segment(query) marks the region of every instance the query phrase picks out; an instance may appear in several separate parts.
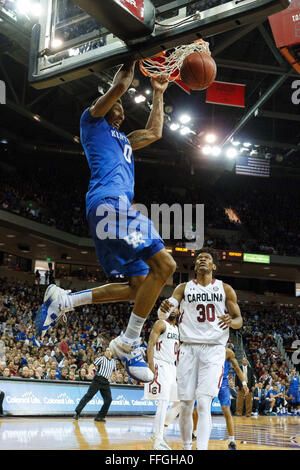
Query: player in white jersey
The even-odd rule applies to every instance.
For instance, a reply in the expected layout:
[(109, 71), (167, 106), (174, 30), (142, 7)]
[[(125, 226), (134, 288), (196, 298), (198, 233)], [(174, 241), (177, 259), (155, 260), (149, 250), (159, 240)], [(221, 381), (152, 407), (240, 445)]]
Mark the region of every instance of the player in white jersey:
[[(154, 443), (153, 450), (169, 450), (170, 448), (164, 440), (164, 429), (168, 406), (170, 402), (175, 402), (175, 408), (173, 405), (171, 413), (178, 415), (179, 400), (177, 392), (176, 373), (176, 361), (178, 356), (179, 344), (179, 333), (176, 324), (176, 320), (179, 314), (178, 309), (175, 309), (166, 320), (157, 320), (154, 324), (149, 337), (147, 352), (147, 356), (149, 367), (154, 374), (155, 378), (151, 383), (144, 383), (144, 398), (158, 401), (157, 409), (154, 421)], [(171, 422), (174, 418), (175, 417), (171, 417)]]
[(213, 274), (216, 268), (213, 250), (203, 249), (198, 252), (195, 264), (196, 279), (179, 285), (174, 291), (172, 297), (162, 302), (159, 311), (160, 318), (166, 318), (180, 303), (179, 334), (181, 343), (177, 367), (178, 394), (181, 402), (180, 427), (183, 443), (183, 450), (190, 450), (192, 446), (192, 437), (193, 423), (192, 416), (194, 401), (197, 400), (198, 423), (197, 428), (197, 450), (207, 450), (211, 429), (211, 404), (213, 397), (218, 396), (223, 374), (225, 358), (225, 347), (229, 334), (229, 327), (236, 329), (241, 328), (243, 323), (235, 292), (231, 286), (213, 278)]

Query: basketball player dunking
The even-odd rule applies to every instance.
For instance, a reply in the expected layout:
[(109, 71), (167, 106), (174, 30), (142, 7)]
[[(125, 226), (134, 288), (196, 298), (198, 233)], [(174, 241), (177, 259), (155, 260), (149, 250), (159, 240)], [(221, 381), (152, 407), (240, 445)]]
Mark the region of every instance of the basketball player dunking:
[(177, 406), (171, 408), (171, 413), (175, 413), (174, 418), (168, 418), (172, 421), (178, 413), (178, 399), (176, 377), (176, 363), (179, 347), (179, 333), (176, 324), (176, 320), (179, 314), (178, 309), (175, 309), (166, 320), (157, 320), (154, 324), (150, 334), (147, 349), (148, 363), (155, 376), (154, 380), (150, 383), (144, 385), (144, 399), (157, 400), (158, 404), (154, 422), (154, 450), (170, 450), (170, 448), (164, 440), (165, 423), (167, 414), (167, 409), (170, 402), (174, 402)]
[(197, 400), (198, 423), (197, 428), (197, 450), (207, 450), (211, 429), (211, 404), (213, 397), (218, 395), (223, 376), (225, 357), (225, 348), (229, 335), (229, 327), (236, 329), (241, 328), (243, 323), (235, 292), (231, 286), (213, 278), (213, 274), (216, 268), (213, 250), (203, 248), (198, 254), (195, 264), (196, 279), (179, 285), (174, 291), (172, 297), (162, 302), (159, 310), (160, 318), (165, 314), (165, 318), (180, 304), (179, 332), (181, 344), (177, 366), (177, 373), (178, 393), (181, 404), (180, 420), (179, 421), (184, 450), (190, 450), (192, 446), (192, 439), (193, 423), (192, 414), (195, 400)]
[(133, 80), (135, 63), (131, 62), (122, 66), (116, 74), (110, 89), (82, 113), (80, 124), (81, 140), (91, 172), (90, 184), (86, 197), (86, 213), (98, 260), (108, 277), (118, 274), (122, 274), (129, 278), (129, 282), (108, 284), (92, 289), (72, 294), (52, 284), (46, 291), (43, 304), (40, 308), (36, 317), (35, 323), (38, 334), (43, 336), (64, 314), (81, 305), (131, 301), (135, 302), (125, 333), (111, 341), (110, 348), (114, 356), (123, 361), (130, 375), (140, 381), (149, 382), (153, 381), (153, 374), (144, 360), (140, 346), (140, 334), (145, 321), (152, 309), (164, 285), (176, 268), (176, 263), (164, 247), (163, 241), (153, 226), (152, 222), (131, 207), (134, 194), (134, 163), (132, 151), (147, 146), (161, 138), (163, 126), (163, 95), (168, 85), (167, 77), (151, 78), (153, 90), (152, 109), (145, 128), (132, 132), (127, 136), (119, 130), (124, 119), (124, 111), (120, 98), (127, 91)]

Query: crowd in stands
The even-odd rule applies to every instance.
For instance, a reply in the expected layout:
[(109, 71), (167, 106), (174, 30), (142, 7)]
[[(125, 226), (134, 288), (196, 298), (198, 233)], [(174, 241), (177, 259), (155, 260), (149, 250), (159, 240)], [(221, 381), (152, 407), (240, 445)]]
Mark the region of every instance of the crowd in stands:
[[(243, 342), (256, 377), (256, 387), (266, 392), (263, 396), (265, 409), (261, 409), (260, 412), (265, 414), (272, 409), (272, 410), (282, 414), (278, 409), (291, 410), (291, 399), (289, 392), (290, 371), (284, 356), (280, 353), (276, 339), (277, 335), (281, 337), (285, 348), (290, 348), (293, 342), (300, 338), (300, 312), (298, 307), (287, 304), (283, 304), (254, 302), (249, 303), (244, 301), (239, 303), (243, 313), (244, 325), (242, 330)], [(258, 412), (258, 406), (254, 411)]]
[[(126, 325), (132, 308), (130, 303), (116, 303), (100, 305), (87, 305), (67, 314), (67, 324), (62, 321), (43, 338), (37, 337), (34, 326), (34, 319), (43, 296), (38, 286), (27, 283), (0, 278), (0, 347), (0, 376), (39, 379), (89, 381), (93, 378), (93, 362), (96, 356), (104, 352), (112, 338), (120, 334)], [(289, 373), (287, 364), (278, 351), (274, 337), (275, 333), (279, 333), (287, 344), (300, 338), (300, 322), (299, 313), (295, 307), (242, 301), (240, 305), (243, 313), (244, 325), (242, 330), (244, 345), (253, 364), (258, 383), (262, 382), (265, 387), (281, 380), (287, 381)], [(146, 351), (148, 338), (153, 324), (157, 317), (156, 312), (162, 299), (159, 298), (142, 331), (142, 345)], [(118, 363), (118, 370), (112, 377), (112, 383), (137, 383), (129, 377), (121, 363)]]
[[(230, 174), (221, 177), (215, 185), (195, 185), (184, 188), (163, 186), (153, 179), (137, 179), (135, 191), (135, 201), (146, 205), (151, 217), (150, 204), (194, 204), (205, 203), (205, 233), (211, 247), (218, 249), (231, 249), (253, 252), (295, 256), (299, 256), (300, 252), (299, 233), (295, 214), (300, 212), (300, 199), (294, 197), (298, 190), (297, 181), (281, 179), (277, 181), (270, 178), (262, 182), (260, 178), (235, 177)], [(89, 173), (78, 172), (70, 178), (62, 170), (54, 167), (30, 168), (11, 174), (2, 174), (0, 178), (0, 208), (58, 229), (80, 236), (86, 237), (90, 236), (85, 214), (85, 194), (87, 190)], [(209, 234), (211, 229), (231, 230), (232, 236), (214, 235)], [(51, 181), (51, 185), (44, 186), (44, 181)], [(176, 245), (182, 241), (172, 240)]]
[[(77, 180), (72, 177), (72, 183), (66, 192), (61, 190), (66, 187), (65, 175), (61, 175), (60, 172), (54, 169), (51, 171), (40, 171), (36, 169), (31, 176), (22, 174), (6, 174), (1, 182), (0, 193), (0, 208), (29, 219), (79, 236), (89, 236), (89, 230), (85, 215), (85, 200), (81, 177)], [(49, 180), (50, 177), (53, 184), (45, 186), (43, 182)], [(72, 196), (72, 204), (70, 204), (70, 193)]]
[[(5, 278), (0, 278), (0, 347), (0, 376), (36, 379), (90, 381), (93, 377), (93, 362), (96, 356), (104, 352), (108, 346), (111, 339), (119, 334), (127, 323), (132, 307), (129, 303), (125, 303), (84, 306), (69, 314), (67, 323), (61, 323), (42, 339), (35, 334), (34, 319), (38, 308), (42, 301), (42, 295), (36, 285), (9, 281)], [(118, 361), (118, 370), (112, 376), (111, 383), (137, 383), (129, 377), (121, 363)], [(151, 316), (144, 326), (143, 334), (148, 337), (155, 316)], [(147, 345), (143, 337), (143, 345), (146, 351)]]

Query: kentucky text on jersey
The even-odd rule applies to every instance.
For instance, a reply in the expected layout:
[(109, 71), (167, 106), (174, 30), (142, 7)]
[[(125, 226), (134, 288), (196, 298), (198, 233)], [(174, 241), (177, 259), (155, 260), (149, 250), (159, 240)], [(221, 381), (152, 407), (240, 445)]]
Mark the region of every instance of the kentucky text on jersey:
[(112, 129), (111, 132), (112, 137), (119, 139), (123, 141), (124, 141), (129, 144), (129, 140), (128, 139), (124, 134), (119, 132), (116, 130)]
[(187, 297), (188, 302), (200, 302), (198, 301), (207, 302), (221, 302), (223, 301), (223, 297), (222, 293), (217, 293), (219, 294), (213, 293), (199, 293), (195, 294), (188, 294)]

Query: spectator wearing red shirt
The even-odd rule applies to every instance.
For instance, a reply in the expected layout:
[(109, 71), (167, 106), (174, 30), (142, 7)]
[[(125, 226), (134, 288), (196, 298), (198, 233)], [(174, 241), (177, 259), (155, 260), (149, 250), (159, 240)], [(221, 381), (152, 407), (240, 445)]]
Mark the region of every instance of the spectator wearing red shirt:
[(61, 342), (59, 344), (59, 348), (65, 356), (66, 355), (67, 355), (69, 351), (69, 347), (66, 341), (64, 340), (67, 338), (63, 338)]

